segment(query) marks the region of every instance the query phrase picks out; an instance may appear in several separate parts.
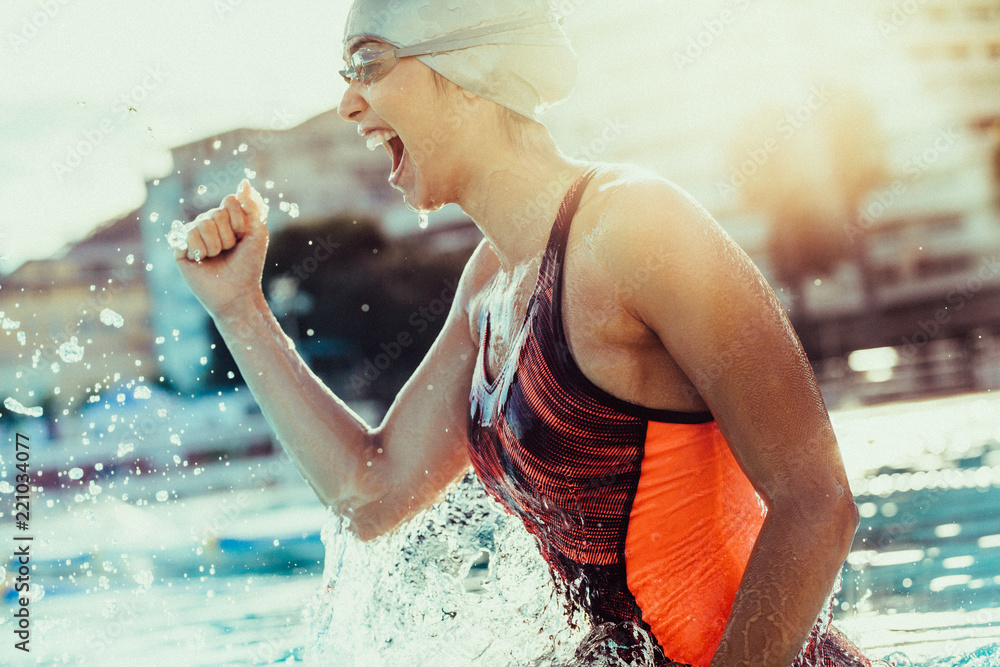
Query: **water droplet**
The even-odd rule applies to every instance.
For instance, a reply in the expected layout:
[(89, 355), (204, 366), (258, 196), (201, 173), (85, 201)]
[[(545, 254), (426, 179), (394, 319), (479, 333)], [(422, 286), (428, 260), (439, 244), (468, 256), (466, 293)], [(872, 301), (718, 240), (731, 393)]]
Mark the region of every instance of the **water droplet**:
[(43, 409), (40, 407), (25, 407), (18, 401), (11, 397), (9, 397), (4, 400), (4, 407), (13, 412), (32, 417), (40, 417), (43, 413)]
[(204, 185), (199, 185), (197, 189), (197, 194), (201, 195), (205, 194), (207, 191), (207, 187)]
[(420, 229), (425, 229), (428, 227), (429, 215), (428, 211), (424, 210), (420, 210), (418, 213), (418, 225)]
[(188, 229), (184, 222), (175, 219), (172, 223), (170, 232), (166, 236), (169, 247), (181, 250), (187, 250)]
[(133, 397), (137, 399), (144, 399), (142, 400), (150, 399), (152, 395), (150, 388), (146, 386), (137, 386), (134, 391)]
[(221, 140), (215, 140), (213, 143), (213, 149), (218, 150), (221, 146)]
[(68, 472), (68, 477), (73, 480), (78, 480), (82, 478), (84, 473), (82, 469), (78, 467), (73, 467)]
[(113, 326), (116, 328), (121, 328), (124, 324), (124, 320), (120, 314), (108, 308), (104, 308), (100, 313), (99, 318), (102, 323), (108, 326)]
[(83, 357), (84, 353), (84, 348), (77, 343), (77, 339), (74, 335), (69, 342), (65, 342), (57, 349), (57, 353), (62, 360), (67, 363), (72, 363), (80, 361)]
[(238, 147), (238, 151), (241, 152), (246, 152), (248, 149), (248, 145), (245, 143), (241, 143)]
[(131, 265), (135, 262), (135, 258), (134, 254), (128, 254), (126, 258), (126, 263), (127, 265)]
[(168, 492), (164, 490), (159, 490), (155, 496), (157, 501), (162, 502), (166, 501), (169, 496)]
[(154, 222), (154, 223), (158, 221), (159, 216), (158, 212), (151, 212), (149, 216), (149, 218), (150, 222)]

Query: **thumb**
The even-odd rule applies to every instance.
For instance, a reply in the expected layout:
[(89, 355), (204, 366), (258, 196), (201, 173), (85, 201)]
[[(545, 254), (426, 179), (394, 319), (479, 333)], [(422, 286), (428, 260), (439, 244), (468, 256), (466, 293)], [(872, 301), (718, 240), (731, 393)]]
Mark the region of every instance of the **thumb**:
[(261, 196), (250, 184), (245, 177), (240, 183), (237, 189), (236, 196), (241, 206), (246, 213), (248, 227), (247, 232), (252, 235), (259, 234), (262, 230), (263, 225), (266, 224), (269, 208)]

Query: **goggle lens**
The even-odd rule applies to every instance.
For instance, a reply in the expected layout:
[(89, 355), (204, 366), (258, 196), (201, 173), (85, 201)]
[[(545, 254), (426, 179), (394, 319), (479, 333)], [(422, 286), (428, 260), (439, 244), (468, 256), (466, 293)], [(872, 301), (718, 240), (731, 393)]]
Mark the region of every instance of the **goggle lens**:
[(384, 76), (398, 62), (392, 49), (383, 51), (361, 48), (350, 57), (346, 69), (339, 71), (349, 85), (353, 79), (365, 85), (369, 85)]

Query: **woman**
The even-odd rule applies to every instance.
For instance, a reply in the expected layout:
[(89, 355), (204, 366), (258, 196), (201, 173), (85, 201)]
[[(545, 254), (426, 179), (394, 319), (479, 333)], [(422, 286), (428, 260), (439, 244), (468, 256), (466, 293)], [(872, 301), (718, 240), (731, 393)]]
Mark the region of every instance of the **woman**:
[(859, 521), (832, 428), (808, 361), (772, 290), (746, 256), (701, 207), (671, 182), (623, 165), (589, 164), (565, 158), (536, 114), (570, 93), (576, 61), (561, 29), (541, 0), (496, 0), (489, 2), (356, 0), (345, 33), (348, 89), (338, 109), (372, 145), (384, 144), (393, 162), (389, 181), (415, 210), (457, 202), (486, 236), (466, 265), (442, 331), (377, 428), (366, 424), (312, 374), (278, 326), (261, 293), (260, 279), (268, 237), (248, 184), (194, 221), (186, 252), (175, 251), (180, 272), (212, 317), (284, 447), (323, 502), (349, 517), (360, 539), (372, 540), (434, 502), (472, 463), (484, 486), (535, 533), (555, 573), (583, 584), (577, 594), (603, 628), (625, 645), (630, 622), (653, 632), (661, 660), (700, 665), (870, 664), (838, 631), (819, 621)]

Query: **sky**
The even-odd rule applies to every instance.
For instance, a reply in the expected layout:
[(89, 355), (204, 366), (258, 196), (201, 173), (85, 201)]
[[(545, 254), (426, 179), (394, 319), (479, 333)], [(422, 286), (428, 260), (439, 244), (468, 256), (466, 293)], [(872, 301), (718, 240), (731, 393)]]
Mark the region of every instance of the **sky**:
[[(239, 127), (268, 127), (276, 116), (307, 119), (337, 106), (346, 84), (340, 79), (342, 33), (350, 0), (170, 0), (7, 0), (0, 18), (0, 276), (10, 273), (27, 259), (51, 256), (88, 233), (95, 225), (127, 213), (144, 202), (146, 182), (172, 170), (169, 148)], [(587, 13), (608, 7), (603, 0), (558, 0), (580, 61), (581, 74), (571, 99), (549, 112), (546, 120), (564, 151), (573, 157), (610, 160), (612, 153), (591, 155), (579, 139), (597, 140), (611, 132), (616, 147), (637, 147), (627, 157), (673, 178), (713, 160), (748, 112), (770, 103), (795, 111), (808, 101), (814, 76), (846, 81), (872, 99), (887, 131), (907, 125), (937, 130), (941, 121), (927, 117), (934, 97), (916, 93), (911, 71), (894, 54), (901, 40), (881, 33), (874, 16), (849, 3), (831, 12), (824, 3), (798, 3), (775, 0), (636, 0), (614, 8), (620, 24), (613, 27)], [(673, 144), (659, 151), (668, 160), (643, 164), (641, 155), (658, 156), (650, 137), (664, 139), (663, 127), (672, 128)]]
[(49, 256), (82, 237), (97, 224), (128, 212), (143, 203), (146, 180), (166, 174), (172, 167), (168, 148), (236, 127), (266, 127), (275, 114), (285, 112), (303, 120), (336, 106), (345, 86), (339, 75), (343, 28), (348, 0), (267, 2), (263, 0), (89, 0), (7, 0), (0, 21), (0, 275), (8, 274), (27, 259)]

